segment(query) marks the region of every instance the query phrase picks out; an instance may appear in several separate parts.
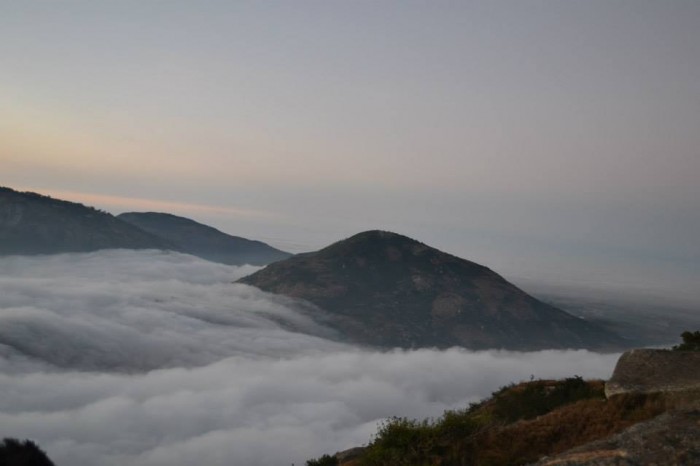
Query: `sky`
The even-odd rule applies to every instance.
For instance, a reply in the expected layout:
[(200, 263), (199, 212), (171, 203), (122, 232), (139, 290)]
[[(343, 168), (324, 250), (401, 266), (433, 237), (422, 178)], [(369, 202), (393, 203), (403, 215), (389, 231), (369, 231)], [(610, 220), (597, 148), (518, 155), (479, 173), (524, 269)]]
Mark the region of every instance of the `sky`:
[(184, 215), (236, 235), (259, 239), (293, 252), (313, 250), (363, 230), (378, 228), (406, 234), (446, 251), (483, 263), (509, 276), (617, 285), (700, 301), (696, 285), (700, 277), (700, 131), (700, 3), (696, 1), (592, 0), (584, 2), (522, 1), (239, 1), (0, 1), (0, 184), (93, 205), (114, 212), (154, 210)]
[(226, 266), (175, 252), (112, 250), (92, 253), (0, 258), (0, 353), (0, 437), (33, 438), (58, 465), (131, 466), (247, 465), (256, 466), (303, 464), (307, 459), (366, 444), (383, 419), (396, 415), (412, 418), (440, 417), (446, 409), (462, 409), (509, 383), (535, 378), (609, 378), (620, 354), (600, 354), (582, 350), (528, 352), (447, 350), (432, 349), (380, 351), (343, 344), (301, 303), (232, 282), (255, 268)]

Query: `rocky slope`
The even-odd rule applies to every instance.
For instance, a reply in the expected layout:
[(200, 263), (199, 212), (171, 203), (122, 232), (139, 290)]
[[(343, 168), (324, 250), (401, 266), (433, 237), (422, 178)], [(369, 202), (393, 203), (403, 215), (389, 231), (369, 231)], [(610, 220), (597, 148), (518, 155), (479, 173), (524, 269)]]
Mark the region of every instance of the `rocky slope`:
[(262, 242), (229, 235), (209, 226), (194, 221), (190, 219), (166, 213), (146, 212), (142, 213), (134, 212), (119, 214), (117, 218), (164, 239), (175, 245), (178, 250), (212, 261), (233, 265), (249, 264), (256, 265), (262, 265), (288, 258), (291, 254), (274, 248)]
[(543, 459), (536, 463), (537, 466), (627, 466), (650, 465), (685, 465), (690, 466), (700, 464), (700, 410), (674, 410), (647, 421), (633, 425), (619, 434), (578, 447), (556, 456)]
[(700, 351), (676, 351), (645, 349), (637, 349), (626, 352), (620, 357), (612, 377), (606, 384), (605, 391), (609, 404), (624, 399), (642, 400), (648, 404), (651, 399), (658, 406), (663, 406), (663, 413), (646, 421), (637, 423), (619, 433), (571, 449), (558, 455), (541, 459), (536, 466), (625, 466), (648, 465), (700, 465)]
[[(634, 350), (624, 354), (619, 360), (612, 379), (606, 383), (605, 397), (602, 381), (584, 381), (578, 377), (557, 381), (531, 381), (504, 387), (485, 400), (462, 410), (446, 411), (440, 419), (423, 421), (394, 418), (384, 422), (367, 445), (320, 458), (327, 461), (309, 464), (335, 464), (341, 466), (392, 466), (398, 464), (446, 466), (488, 466), (532, 464), (539, 466), (593, 466), (700, 465), (700, 369), (700, 353), (652, 350)], [(631, 384), (626, 384), (627, 376), (639, 372)], [(660, 385), (660, 374), (670, 377)]]
[(334, 325), (352, 340), (367, 344), (388, 347), (447, 347), (456, 345), (474, 349), (501, 348), (524, 350), (551, 348), (604, 348), (623, 344), (618, 337), (594, 325), (535, 299), (486, 267), (442, 252), (402, 235), (380, 231), (368, 231), (331, 245), (317, 252), (302, 254), (274, 264), (239, 281), (271, 292), (307, 300), (331, 313), (335, 318)]
[(0, 255), (21, 254), (47, 254), (69, 252), (83, 252), (114, 248), (143, 249), (173, 249), (173, 245), (167, 241), (124, 222), (107, 213), (76, 203), (60, 200), (30, 192), (19, 192), (8, 188), (0, 187)]
[(681, 394), (691, 392), (696, 392), (700, 395), (700, 351), (674, 351), (650, 349), (635, 349), (626, 352), (620, 357), (612, 377), (606, 384), (605, 392), (607, 397), (627, 393), (650, 393)]

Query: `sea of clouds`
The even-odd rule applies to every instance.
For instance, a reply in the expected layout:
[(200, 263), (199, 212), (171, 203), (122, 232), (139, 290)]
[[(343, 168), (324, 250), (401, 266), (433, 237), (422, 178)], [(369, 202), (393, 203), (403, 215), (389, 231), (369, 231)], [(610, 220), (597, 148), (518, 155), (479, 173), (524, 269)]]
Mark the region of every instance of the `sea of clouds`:
[(84, 254), (0, 258), (0, 436), (35, 439), (58, 465), (132, 466), (205, 464), (209, 466), (302, 465), (306, 459), (367, 443), (380, 421), (390, 416), (437, 417), (446, 409), (465, 407), (504, 385), (521, 380), (579, 375), (589, 378), (609, 378), (618, 355), (576, 351), (520, 352), (448, 350), (378, 351), (342, 343), (335, 332), (323, 325), (324, 312), (307, 305), (232, 282), (257, 268), (224, 266), (174, 252), (116, 250)]

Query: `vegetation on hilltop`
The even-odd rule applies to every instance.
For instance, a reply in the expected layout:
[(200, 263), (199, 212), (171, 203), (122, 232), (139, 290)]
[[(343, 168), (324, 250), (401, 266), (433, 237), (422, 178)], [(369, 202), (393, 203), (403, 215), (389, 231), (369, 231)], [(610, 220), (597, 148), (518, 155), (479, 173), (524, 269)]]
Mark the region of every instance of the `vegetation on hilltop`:
[(306, 466), (338, 466), (339, 463), (337, 457), (325, 454), (317, 459), (311, 459), (306, 461)]
[(13, 438), (5, 438), (0, 443), (0, 464), (4, 466), (54, 466), (54, 464), (41, 449), (38, 445), (30, 440), (21, 441)]
[(692, 331), (686, 331), (681, 334), (683, 341), (680, 345), (673, 346), (673, 351), (700, 351), (700, 331), (690, 332)]

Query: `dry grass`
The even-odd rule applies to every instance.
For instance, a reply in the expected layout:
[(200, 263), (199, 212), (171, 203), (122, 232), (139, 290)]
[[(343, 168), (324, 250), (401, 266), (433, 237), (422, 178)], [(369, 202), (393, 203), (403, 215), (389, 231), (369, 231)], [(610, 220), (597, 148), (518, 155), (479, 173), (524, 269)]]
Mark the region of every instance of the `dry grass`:
[(667, 409), (666, 403), (661, 395), (620, 395), (608, 400), (582, 400), (571, 405), (565, 406), (537, 418), (518, 422), (503, 427), (490, 429), (482, 434), (476, 441), (477, 446), (472, 464), (479, 465), (516, 465), (534, 461), (542, 457), (559, 453), (580, 445), (612, 435), (636, 423), (655, 417)]
[(603, 381), (584, 382), (579, 379), (568, 379), (563, 381), (536, 381), (515, 385), (501, 389), (490, 398), (465, 410), (448, 412), (438, 421), (415, 421), (400, 419), (388, 422), (363, 454), (341, 466), (395, 466), (399, 464), (442, 466), (497, 466), (520, 465), (536, 461), (542, 457), (554, 455), (583, 444), (610, 436), (634, 424), (654, 417), (669, 409), (669, 398), (658, 395), (619, 395), (607, 400), (603, 398)]

